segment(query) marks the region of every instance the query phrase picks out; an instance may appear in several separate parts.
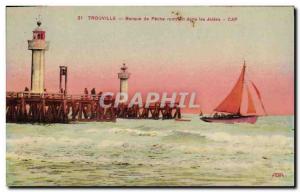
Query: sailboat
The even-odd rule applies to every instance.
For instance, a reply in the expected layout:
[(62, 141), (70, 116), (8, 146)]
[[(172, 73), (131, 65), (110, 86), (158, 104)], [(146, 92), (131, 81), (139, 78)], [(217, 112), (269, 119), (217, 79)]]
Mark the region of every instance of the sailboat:
[[(200, 118), (202, 120), (206, 122), (232, 123), (250, 123), (254, 124), (257, 120), (258, 116), (254, 103), (252, 95), (250, 92), (249, 86), (245, 83), (245, 75), (246, 65), (244, 60), (244, 64), (240, 75), (235, 85), (227, 97), (215, 108), (213, 116), (204, 116)], [(247, 97), (248, 101), (247, 109), (245, 114), (242, 114), (241, 110), (242, 106), (244, 88), (247, 93)], [(254, 89), (256, 93), (261, 105), (266, 115), (265, 107), (264, 107), (260, 93), (258, 89), (251, 80), (251, 85)]]

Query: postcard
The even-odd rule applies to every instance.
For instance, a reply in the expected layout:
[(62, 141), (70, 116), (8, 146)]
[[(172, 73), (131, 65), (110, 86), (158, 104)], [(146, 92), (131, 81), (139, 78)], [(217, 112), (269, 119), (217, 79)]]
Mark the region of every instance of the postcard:
[(295, 62), (295, 9), (291, 6), (74, 6), (6, 6), (6, 182), (9, 187), (148, 187), (295, 187)]

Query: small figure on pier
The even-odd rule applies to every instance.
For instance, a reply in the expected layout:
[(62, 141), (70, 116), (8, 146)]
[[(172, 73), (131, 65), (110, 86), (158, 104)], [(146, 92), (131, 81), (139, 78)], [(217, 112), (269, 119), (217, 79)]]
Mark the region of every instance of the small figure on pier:
[(25, 97), (27, 97), (29, 93), (29, 88), (26, 86), (24, 90), (25, 93), (24, 94)]
[(63, 88), (60, 88), (60, 93), (63, 94), (64, 92)]
[(43, 95), (44, 93), (44, 98), (47, 98), (48, 96), (47, 90), (48, 89), (44, 88), (44, 92)]
[(89, 93), (87, 88), (84, 89), (84, 94), (86, 98), (88, 97), (88, 93)]
[(95, 88), (92, 88), (91, 90), (91, 94), (94, 99), (96, 96), (96, 92)]
[(100, 99), (102, 95), (102, 91), (101, 91), (97, 94), (98, 98), (99, 99)]
[(95, 88), (92, 88), (91, 91), (91, 95), (95, 95), (96, 93), (96, 92)]
[(84, 90), (84, 94), (87, 95), (88, 95), (88, 89), (86, 87)]

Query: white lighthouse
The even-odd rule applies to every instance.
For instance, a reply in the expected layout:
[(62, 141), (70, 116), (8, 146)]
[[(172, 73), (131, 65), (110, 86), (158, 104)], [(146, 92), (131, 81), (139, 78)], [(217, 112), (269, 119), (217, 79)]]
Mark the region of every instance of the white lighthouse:
[(38, 21), (37, 24), (37, 28), (33, 30), (33, 38), (32, 40), (28, 40), (28, 50), (32, 50), (32, 54), (31, 75), (31, 92), (38, 93), (43, 93), (45, 87), (44, 83), (45, 65), (45, 51), (49, 49), (48, 48), (49, 43), (45, 39), (45, 31), (40, 27), (42, 23), (40, 22), (42, 21)]
[(130, 76), (130, 73), (128, 73), (126, 64), (124, 62), (123, 65), (121, 68), (121, 72), (118, 73), (118, 77), (120, 80), (120, 93), (127, 93), (128, 95), (128, 80)]

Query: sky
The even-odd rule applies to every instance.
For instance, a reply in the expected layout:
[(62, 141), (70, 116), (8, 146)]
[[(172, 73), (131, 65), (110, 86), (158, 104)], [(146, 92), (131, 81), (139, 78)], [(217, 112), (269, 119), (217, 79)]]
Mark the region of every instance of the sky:
[[(46, 53), (46, 70), (45, 83), (48, 92), (57, 92), (59, 83), (59, 65), (68, 66), (68, 93), (73, 94), (82, 94), (85, 87), (89, 89), (96, 88), (96, 90), (117, 92), (119, 88), (119, 81), (116, 74), (120, 71), (121, 64), (125, 62), (131, 75), (129, 82), (129, 91), (131, 95), (138, 91), (145, 95), (148, 91), (163, 92), (197, 92), (197, 100), (203, 112), (210, 113), (224, 99), (236, 82), (245, 59), (246, 63), (246, 83), (250, 80), (254, 82), (260, 91), (267, 113), (275, 115), (289, 115), (294, 113), (294, 7), (7, 7), (6, 12), (6, 79), (7, 91), (23, 91), (25, 86), (30, 87), (31, 59), (31, 52), (28, 48), (27, 40), (32, 39), (32, 32), (36, 25), (36, 18), (41, 15), (42, 27), (46, 32), (46, 38), (50, 43), (49, 49)], [(180, 21), (154, 21), (151, 17), (172, 18), (176, 17), (175, 12), (186, 20)], [(115, 16), (116, 20), (89, 20), (87, 16), (104, 16), (111, 17)], [(198, 21), (194, 23), (187, 21), (187, 17), (201, 18), (206, 21)], [(141, 17), (142, 21), (127, 21), (124, 17)], [(208, 17), (213, 19), (221, 21), (207, 21)], [(148, 17), (149, 21), (144, 21), (143, 17)], [(256, 109), (261, 112), (259, 104)], [(80, 21), (77, 16), (83, 16)]]

